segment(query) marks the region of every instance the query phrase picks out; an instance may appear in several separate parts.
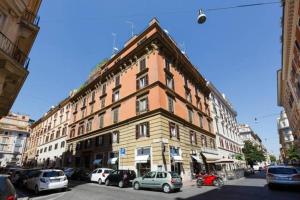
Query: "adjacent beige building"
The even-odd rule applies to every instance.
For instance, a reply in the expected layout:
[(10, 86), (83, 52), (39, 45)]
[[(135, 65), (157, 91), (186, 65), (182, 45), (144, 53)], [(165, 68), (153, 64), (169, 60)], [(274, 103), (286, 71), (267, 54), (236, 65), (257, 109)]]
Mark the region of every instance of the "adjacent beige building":
[(29, 59), (28, 56), (39, 30), (39, 25), (38, 27), (39, 19), (37, 13), (41, 3), (41, 0), (1, 0), (0, 3), (0, 118), (7, 115), (13, 104), (28, 74)]
[(14, 113), (10, 113), (10, 114), (0, 120), (0, 167), (11, 166), (21, 166), (22, 162), (22, 154), (24, 153), (24, 149), (26, 144), (26, 140), (29, 135), (29, 126), (31, 121), (28, 115), (22, 115)]

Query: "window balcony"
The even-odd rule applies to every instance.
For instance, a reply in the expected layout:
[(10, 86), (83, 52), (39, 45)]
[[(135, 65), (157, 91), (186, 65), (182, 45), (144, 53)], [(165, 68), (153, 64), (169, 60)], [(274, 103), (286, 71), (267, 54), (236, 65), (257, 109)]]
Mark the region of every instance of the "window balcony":
[(30, 11), (29, 10), (25, 10), (24, 15), (23, 13), (22, 20), (23, 20), (29, 23), (30, 24), (36, 26), (37, 28), (40, 20), (40, 17), (37, 15), (36, 15)]
[[(11, 41), (1, 32), (0, 33), (0, 50), (16, 62), (18, 63), (27, 70), (28, 68), (29, 63), (29, 59), (18, 46)], [(0, 57), (2, 57), (1, 55), (0, 53)]]

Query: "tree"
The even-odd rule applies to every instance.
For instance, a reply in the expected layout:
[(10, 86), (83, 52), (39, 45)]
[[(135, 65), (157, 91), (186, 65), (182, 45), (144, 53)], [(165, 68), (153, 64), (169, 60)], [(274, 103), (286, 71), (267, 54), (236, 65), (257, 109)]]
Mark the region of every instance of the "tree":
[(268, 156), (270, 157), (270, 159), (271, 163), (275, 163), (276, 161), (276, 157), (273, 155)]
[(251, 141), (247, 140), (249, 141), (245, 141), (243, 150), (242, 150), (244, 154), (245, 158), (245, 159), (250, 166), (253, 167), (253, 165), (257, 162), (261, 162), (266, 160), (264, 153), (259, 147), (258, 145), (254, 145)]
[(300, 159), (300, 157), (297, 149), (296, 146), (292, 145), (291, 145), (289, 149), (287, 151), (287, 156), (290, 161), (295, 161)]
[(240, 154), (235, 154), (235, 159), (238, 160), (243, 160), (243, 156)]

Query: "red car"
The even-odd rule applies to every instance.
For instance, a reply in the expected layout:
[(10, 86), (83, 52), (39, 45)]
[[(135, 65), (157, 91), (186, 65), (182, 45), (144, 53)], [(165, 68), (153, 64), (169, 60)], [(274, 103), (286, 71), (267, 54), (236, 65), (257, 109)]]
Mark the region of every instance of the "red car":
[(222, 178), (217, 175), (213, 174), (200, 174), (196, 176), (197, 180), (197, 185), (200, 186), (216, 186), (220, 187), (220, 186), (224, 185), (224, 182)]

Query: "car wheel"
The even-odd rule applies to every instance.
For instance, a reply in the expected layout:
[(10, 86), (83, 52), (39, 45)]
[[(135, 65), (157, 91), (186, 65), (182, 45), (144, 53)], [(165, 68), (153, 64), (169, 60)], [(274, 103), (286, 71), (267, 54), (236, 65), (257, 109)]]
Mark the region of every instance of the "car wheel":
[(101, 185), (102, 184), (102, 180), (101, 177), (98, 181), (98, 184)]
[(215, 186), (219, 186), (220, 184), (218, 180), (217, 179), (213, 181), (213, 185)]
[(163, 192), (166, 193), (170, 193), (171, 191), (170, 185), (168, 184), (164, 184), (163, 187)]
[(125, 187), (124, 186), (124, 181), (120, 180), (122, 181), (119, 181), (118, 186), (121, 188)]
[(39, 189), (37, 185), (36, 184), (35, 189), (34, 191), (37, 196), (39, 193)]
[(105, 185), (108, 186), (110, 185), (110, 181), (108, 179), (105, 181)]
[(67, 188), (62, 188), (61, 190), (62, 192), (66, 192), (67, 190)]
[(132, 187), (136, 190), (139, 190), (140, 188), (140, 184), (137, 182), (135, 182), (133, 186), (135, 187)]
[(202, 179), (198, 179), (197, 182), (197, 186), (202, 186), (203, 184), (203, 180)]

